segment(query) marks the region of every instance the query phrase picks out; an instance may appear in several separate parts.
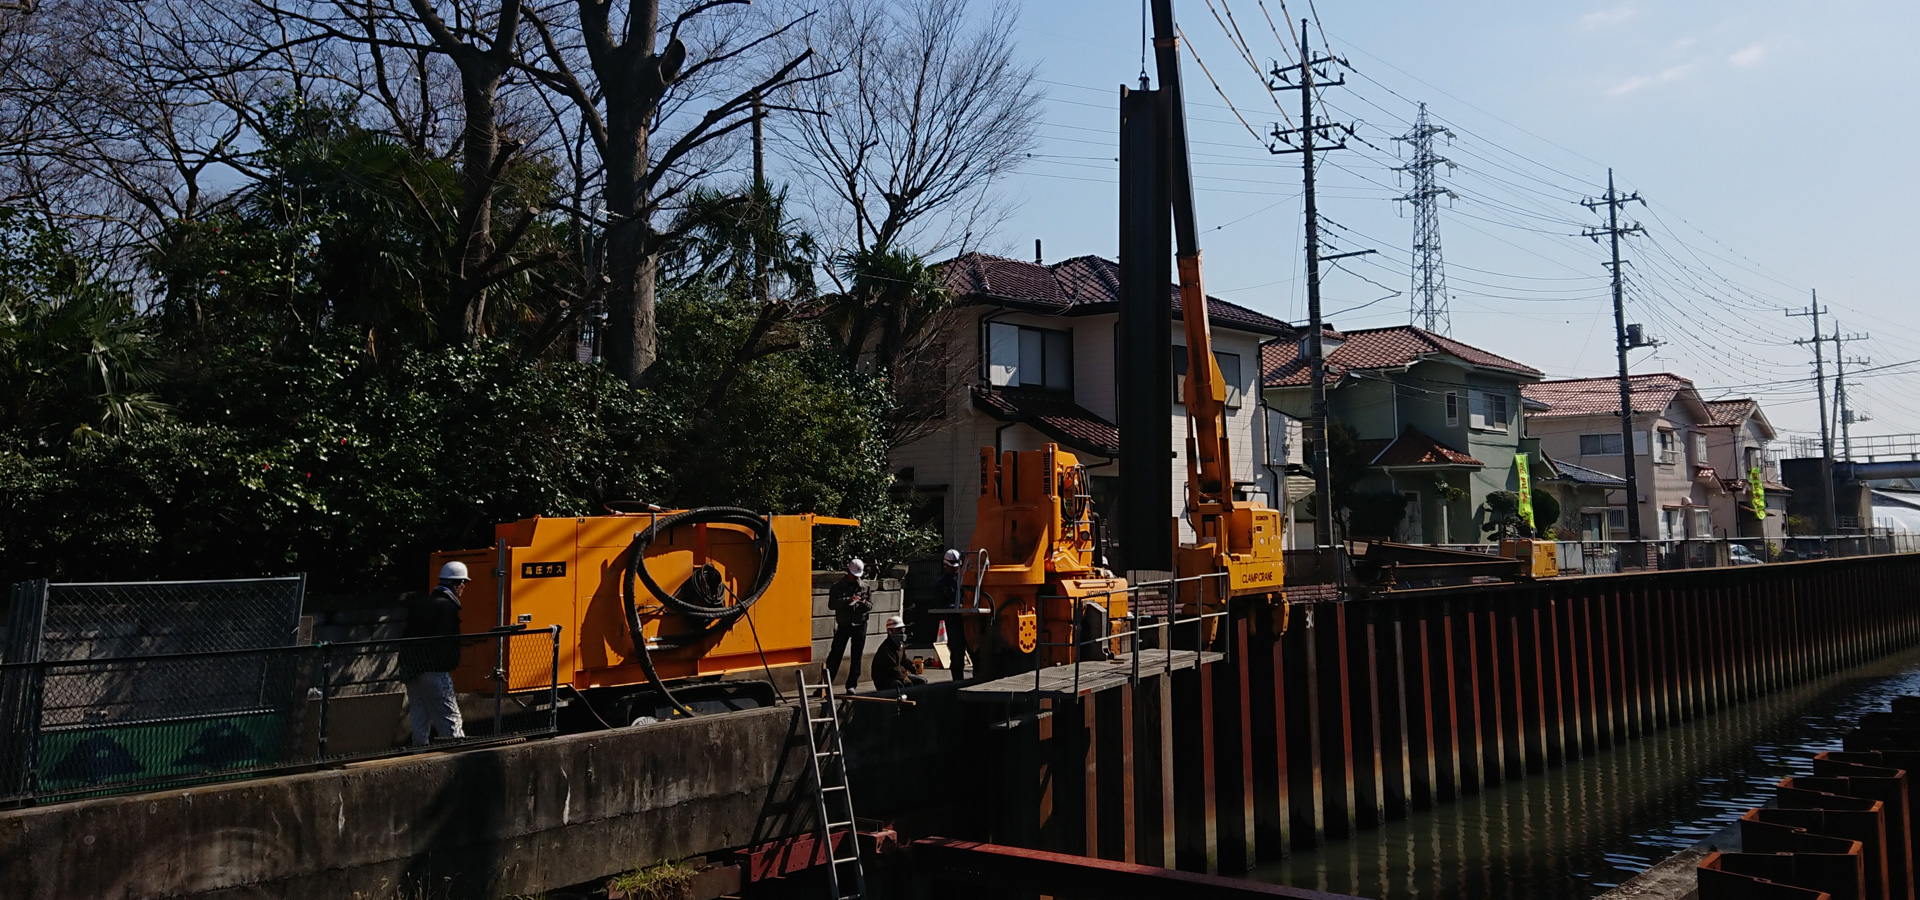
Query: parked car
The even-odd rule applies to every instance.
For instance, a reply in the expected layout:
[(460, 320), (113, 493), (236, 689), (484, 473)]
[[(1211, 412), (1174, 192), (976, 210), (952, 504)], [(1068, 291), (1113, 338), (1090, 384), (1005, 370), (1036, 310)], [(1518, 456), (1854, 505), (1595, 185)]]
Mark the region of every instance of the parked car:
[(1755, 555), (1746, 546), (1736, 544), (1729, 547), (1731, 565), (1751, 565), (1762, 564), (1764, 560)]

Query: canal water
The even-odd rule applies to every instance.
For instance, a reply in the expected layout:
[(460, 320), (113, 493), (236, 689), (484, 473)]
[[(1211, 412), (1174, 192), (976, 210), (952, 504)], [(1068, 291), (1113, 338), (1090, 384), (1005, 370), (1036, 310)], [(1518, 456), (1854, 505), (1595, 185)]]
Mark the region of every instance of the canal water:
[(1488, 790), (1257, 869), (1251, 877), (1261, 881), (1387, 900), (1410, 898), (1592, 898), (1731, 824), (1748, 809), (1766, 804), (1781, 777), (1811, 774), (1810, 758), (1821, 751), (1841, 749), (1841, 735), (1865, 712), (1888, 709), (1892, 696), (1920, 693), (1920, 650), (1914, 650), (1739, 705), (1566, 765)]

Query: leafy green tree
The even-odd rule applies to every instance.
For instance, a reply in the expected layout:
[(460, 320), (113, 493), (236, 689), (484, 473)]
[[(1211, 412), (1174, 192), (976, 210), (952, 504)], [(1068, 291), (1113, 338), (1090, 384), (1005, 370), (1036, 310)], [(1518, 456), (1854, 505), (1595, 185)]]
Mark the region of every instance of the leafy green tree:
[(164, 418), (169, 408), (153, 393), (155, 348), (150, 325), (138, 315), (128, 294), (98, 277), (70, 250), (64, 234), (49, 228), (21, 210), (0, 208), (0, 429), (33, 446), (59, 445), (72, 438), (121, 433), (139, 424)]

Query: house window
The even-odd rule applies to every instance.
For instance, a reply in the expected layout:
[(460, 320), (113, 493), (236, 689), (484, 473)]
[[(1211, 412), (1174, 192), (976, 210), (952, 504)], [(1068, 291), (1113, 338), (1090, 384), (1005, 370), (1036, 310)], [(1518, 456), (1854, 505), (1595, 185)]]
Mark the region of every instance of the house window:
[(1682, 510), (1678, 508), (1662, 508), (1659, 522), (1659, 539), (1664, 541), (1685, 538), (1685, 523)]
[(1471, 395), (1471, 427), (1475, 429), (1504, 432), (1508, 430), (1509, 419), (1507, 394), (1482, 391), (1474, 391)]
[(1072, 389), (1071, 332), (989, 322), (987, 359), (989, 383), (995, 386), (1040, 388), (1068, 392)]
[[(1241, 360), (1238, 354), (1215, 351), (1214, 355), (1226, 387), (1226, 406), (1230, 409), (1241, 409), (1243, 393), (1241, 383)], [(1173, 357), (1175, 376), (1174, 396), (1176, 404), (1184, 403), (1184, 385), (1188, 367), (1188, 357), (1183, 346)]]
[(1692, 511), (1691, 537), (1703, 539), (1712, 537), (1712, 527), (1710, 510), (1705, 508), (1697, 508)]
[(1448, 391), (1445, 395), (1445, 403), (1446, 427), (1458, 427), (1460, 423), (1458, 392)]
[(1579, 438), (1580, 454), (1584, 456), (1622, 456), (1623, 438), (1620, 433), (1599, 433), (1597, 434), (1581, 434)]
[(1672, 464), (1679, 461), (1680, 448), (1678, 434), (1673, 429), (1659, 429), (1656, 433), (1657, 442), (1654, 455), (1653, 462), (1660, 464)]
[(1742, 477), (1760, 467), (1761, 463), (1759, 448), (1749, 447), (1744, 450), (1743, 468), (1741, 473)]
[(1689, 435), (1692, 449), (1693, 465), (1709, 465), (1708, 457), (1707, 438), (1706, 433), (1696, 432)]
[(1628, 529), (1626, 509), (1622, 507), (1614, 507), (1607, 510), (1607, 520), (1609, 533), (1617, 538), (1624, 537)]

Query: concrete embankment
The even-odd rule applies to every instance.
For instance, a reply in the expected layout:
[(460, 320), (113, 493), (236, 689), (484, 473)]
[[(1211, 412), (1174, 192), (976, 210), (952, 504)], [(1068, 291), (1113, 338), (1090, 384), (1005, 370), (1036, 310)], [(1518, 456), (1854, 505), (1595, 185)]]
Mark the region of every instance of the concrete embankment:
[[(811, 822), (804, 741), (791, 708), (772, 708), (448, 754), (430, 754), (294, 775), (0, 813), (0, 896), (12, 900), (205, 897), (485, 897), (535, 893), (598, 878), (643, 864), (766, 842), (807, 831)], [(849, 747), (863, 808), (929, 810), (938, 779), (902, 775), (937, 770), (953, 745), (943, 718), (954, 709), (937, 690), (917, 708), (862, 703), (849, 715)]]

